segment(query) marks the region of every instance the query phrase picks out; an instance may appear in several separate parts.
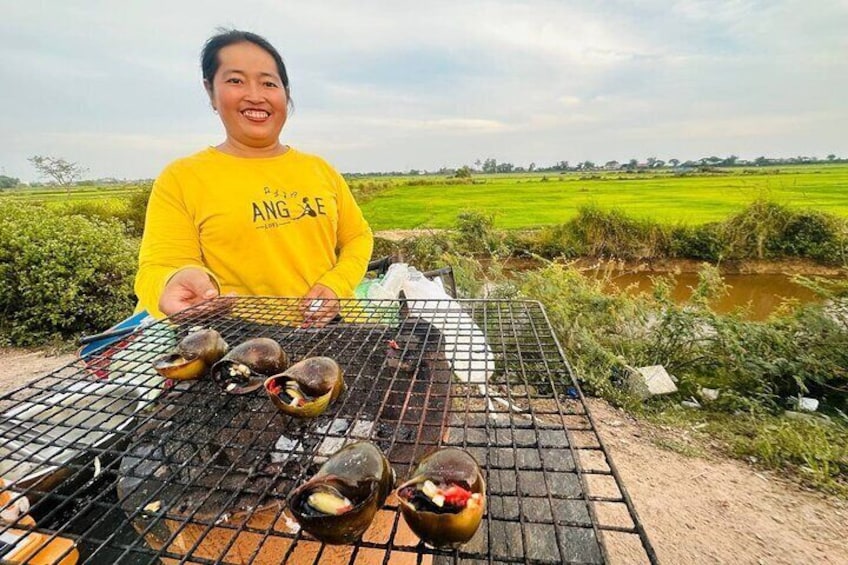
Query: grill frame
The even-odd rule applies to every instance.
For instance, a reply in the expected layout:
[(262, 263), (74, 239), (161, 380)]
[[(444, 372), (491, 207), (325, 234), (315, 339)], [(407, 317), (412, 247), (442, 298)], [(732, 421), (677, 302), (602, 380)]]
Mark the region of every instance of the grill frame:
[[(599, 435), (571, 367), (539, 302), (507, 300), (395, 301), (341, 301), (346, 321), (322, 330), (296, 328), (300, 300), (268, 297), (219, 298), (133, 333), (117, 346), (100, 350), (0, 397), (0, 421), (5, 425), (0, 447), (6, 459), (70, 470), (57, 487), (35, 484), (16, 489), (31, 498), (41, 533), (78, 539), (84, 550), (80, 563), (176, 561), (198, 563), (240, 562), (230, 556), (242, 533), (262, 536), (244, 562), (263, 563), (263, 547), (281, 537), (290, 540), (282, 560), (303, 561), (303, 547), (315, 550), (314, 563), (329, 555), (342, 563), (338, 548), (325, 548), (301, 532), (288, 535), (274, 529), (285, 509), (280, 505), (266, 530), (240, 525), (216, 559), (199, 556), (226, 508), (214, 520), (196, 519), (201, 503), (158, 550), (148, 548), (144, 539), (120, 541), (138, 532), (144, 505), (156, 501), (155, 489), (127, 516), (118, 500), (109, 500), (122, 475), (122, 462), (131, 458), (146, 437), (164, 445), (171, 436), (159, 429), (174, 421), (149, 408), (166, 406), (165, 397), (147, 399), (160, 389), (147, 375), (150, 359), (169, 350), (177, 338), (196, 325), (216, 327), (230, 341), (231, 335), (274, 336), (297, 359), (310, 354), (323, 354), (344, 336), (359, 342), (340, 346), (338, 352), (348, 360), (347, 375), (354, 374), (352, 390), (382, 396), (368, 436), (390, 453), (403, 453), (391, 459), (400, 482), (423, 452), (422, 447), (443, 444), (466, 448), (478, 459), (488, 479), (489, 503), (484, 521), (485, 540), (475, 539), (458, 551), (437, 550), (424, 545), (395, 543), (402, 537), (403, 522), (391, 497), (384, 509), (391, 523), (386, 541), (370, 541), (368, 533), (351, 548), (348, 563), (373, 560), (391, 564), (398, 555), (406, 561), (516, 563), (609, 562), (607, 536), (623, 535), (642, 552), (642, 561), (654, 563), (658, 560), (620, 475)], [(105, 402), (94, 415), (119, 405), (134, 424), (117, 429), (74, 421), (73, 414), (40, 427), (57, 433), (65, 430), (99, 432), (111, 440), (81, 449), (78, 457), (62, 463), (54, 453), (44, 462), (38, 456), (62, 445), (61, 436), (45, 442), (30, 438), (20, 446), (24, 427), (8, 414), (25, 406), (36, 412), (56, 406), (55, 397), (96, 381), (108, 370), (111, 382), (134, 381), (119, 393), (99, 395)], [(267, 435), (300, 427), (303, 451), (296, 477), (277, 470), (277, 477), (298, 484), (310, 476), (324, 441), (354, 439), (356, 422), (374, 406), (369, 397), (357, 407), (350, 395), (341, 397), (330, 412), (341, 417), (329, 421), (326, 415), (301, 427), (282, 415), (267, 418), (262, 429), (253, 430), (250, 417), (231, 427), (238, 414), (215, 428), (250, 437), (245, 454), (256, 448), (268, 456)], [(231, 396), (215, 397), (207, 382), (187, 384), (185, 391), (168, 393), (180, 411), (239, 403), (270, 415), (274, 410), (269, 400), (237, 401)], [(216, 490), (228, 491), (232, 503), (252, 489), (220, 486), (234, 477), (238, 454), (225, 472), (213, 459), (234, 446), (231, 441), (197, 469), (197, 477), (220, 471)], [(582, 561), (568, 559), (569, 536), (574, 532), (591, 532), (599, 552)], [(191, 524), (203, 530), (182, 555), (168, 549)], [(517, 524), (521, 554), (510, 554), (490, 532), (514, 532)], [(535, 546), (537, 530), (554, 531), (557, 555)], [(626, 510), (627, 525), (607, 523), (602, 511), (607, 505)], [(259, 502), (282, 500), (273, 480), (254, 494)], [(143, 533), (148, 535), (174, 518), (169, 504), (161, 517), (153, 516)], [(162, 492), (177, 484), (186, 492), (198, 486), (189, 479), (167, 477)], [(560, 510), (584, 504), (588, 520), (570, 518)], [(460, 383), (451, 374), (470, 382), (492, 370), (485, 392), (477, 383)], [(123, 517), (123, 523), (110, 536), (100, 532), (108, 521)], [(534, 516), (537, 500), (546, 500), (550, 518)], [(324, 422), (334, 426), (341, 419), (349, 420), (344, 431), (320, 430)], [(579, 489), (578, 495), (555, 493), (563, 482)], [(561, 431), (566, 445), (545, 444), (541, 437), (557, 437)], [(17, 523), (0, 527), (0, 534), (28, 527)], [(548, 461), (557, 446), (568, 454), (552, 463)], [(162, 463), (167, 457), (140, 457), (140, 463)], [(413, 441), (401, 436), (411, 427), (418, 427)], [(595, 493), (598, 479), (613, 493)], [(198, 439), (196, 453), (211, 445)], [(181, 468), (193, 470), (194, 454)], [(99, 518), (86, 522), (94, 510), (102, 510)], [(442, 420), (427, 420), (440, 409)], [(193, 436), (177, 440), (191, 446)], [(153, 472), (139, 473), (149, 483)], [(135, 400), (142, 409), (127, 410)], [(382, 417), (397, 408), (397, 417)], [(147, 426), (159, 432), (138, 432)], [(394, 404), (399, 392), (403, 404)], [(434, 440), (430, 428), (439, 428)], [(362, 355), (365, 360), (351, 371)], [(35, 452), (22, 455), (25, 447)]]

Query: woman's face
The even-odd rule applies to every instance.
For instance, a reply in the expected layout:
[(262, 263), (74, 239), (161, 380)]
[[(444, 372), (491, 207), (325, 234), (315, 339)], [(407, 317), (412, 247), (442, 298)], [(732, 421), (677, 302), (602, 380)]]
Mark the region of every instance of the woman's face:
[(213, 107), (218, 112), (227, 134), (227, 141), (235, 148), (249, 153), (253, 150), (275, 148), (279, 141), (279, 136), (287, 117), (287, 99), (286, 92), (273, 57), (259, 46), (249, 42), (242, 42), (222, 48), (218, 53), (219, 65), (211, 84), (205, 84)]

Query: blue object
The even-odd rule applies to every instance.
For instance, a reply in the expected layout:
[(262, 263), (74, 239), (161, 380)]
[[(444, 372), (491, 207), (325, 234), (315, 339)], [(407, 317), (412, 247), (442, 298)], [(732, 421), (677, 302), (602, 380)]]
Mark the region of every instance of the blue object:
[(131, 333), (140, 327), (148, 325), (154, 321), (154, 318), (149, 315), (146, 311), (142, 311), (123, 320), (102, 333), (84, 337), (80, 339), (80, 343), (84, 346), (78, 350), (78, 357), (83, 358), (122, 339), (127, 335)]

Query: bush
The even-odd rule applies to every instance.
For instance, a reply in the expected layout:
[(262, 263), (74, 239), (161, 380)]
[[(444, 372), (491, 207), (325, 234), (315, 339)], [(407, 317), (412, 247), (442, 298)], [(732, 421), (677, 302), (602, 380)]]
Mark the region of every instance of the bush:
[(725, 246), (722, 238), (720, 225), (714, 222), (695, 226), (682, 225), (672, 228), (669, 237), (669, 252), (672, 257), (681, 258), (688, 258), (716, 262), (722, 258), (722, 253)]
[(594, 206), (585, 206), (578, 209), (578, 216), (567, 223), (567, 229), (573, 238), (575, 250), (581, 255), (596, 257), (641, 258), (654, 258), (668, 255), (668, 236), (662, 226), (654, 222), (630, 218), (618, 210), (604, 210)]
[(79, 215), (91, 220), (102, 221), (107, 221), (118, 220), (123, 224), (127, 213), (126, 204), (110, 200), (96, 200), (94, 201), (74, 201), (56, 204), (54, 209), (56, 213), (63, 215)]
[(487, 256), (488, 257), (500, 255), (504, 252), (502, 235), (494, 229), (494, 214), (484, 214), (478, 211), (464, 211), (457, 216), (456, 227), (456, 244), (459, 251), (463, 253)]
[(575, 246), (574, 239), (571, 235), (570, 225), (566, 224), (561, 224), (557, 225), (544, 227), (535, 232), (532, 236), (525, 238), (522, 249), (525, 249), (531, 253), (548, 259), (552, 259), (560, 257), (571, 258), (575, 257), (579, 254)]
[(12, 345), (37, 345), (56, 338), (68, 339), (80, 333), (101, 330), (130, 314), (134, 304), (132, 284), (136, 263), (137, 250), (134, 243), (122, 236), (123, 228), (117, 221), (92, 219), (79, 215), (63, 216), (41, 206), (5, 202), (0, 204), (0, 337)]
[(812, 211), (801, 211), (793, 214), (786, 223), (780, 238), (773, 247), (775, 252), (783, 254), (809, 258), (825, 263), (844, 264), (846, 258), (844, 254), (845, 243), (844, 238), (840, 232), (837, 219), (833, 216), (824, 213)]
[(128, 233), (135, 237), (141, 237), (143, 233), (147, 207), (152, 187), (152, 183), (138, 188), (129, 198), (123, 220), (127, 227)]

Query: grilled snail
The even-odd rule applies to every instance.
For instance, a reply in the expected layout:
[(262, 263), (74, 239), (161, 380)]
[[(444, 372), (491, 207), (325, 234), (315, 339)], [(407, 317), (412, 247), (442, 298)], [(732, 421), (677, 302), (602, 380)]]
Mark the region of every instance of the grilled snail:
[(176, 380), (185, 380), (198, 378), (227, 352), (228, 345), (216, 330), (207, 328), (192, 332), (180, 341), (174, 351), (154, 359), (152, 363), (155, 370), (163, 377)]
[(395, 476), (386, 458), (376, 446), (368, 442), (357, 442), (346, 446), (328, 459), (311, 479), (293, 491), (288, 498), (289, 507), (301, 527), (320, 541), (331, 544), (351, 543), (362, 536), (394, 487)]
[(458, 448), (443, 448), (427, 456), (418, 463), (411, 479), (398, 487), (399, 504), (404, 518), (414, 533), (427, 543), (434, 546), (456, 548), (470, 540), (478, 529), (485, 509), (485, 483), (478, 464), (470, 454)]
[(331, 403), (335, 401), (344, 389), (343, 369), (330, 357), (310, 357), (293, 365), (281, 374), (272, 376), (265, 380), (265, 390), (274, 404), (282, 411), (292, 416), (302, 418), (313, 418), (323, 413)]
[(284, 371), (288, 366), (289, 362), (287, 354), (277, 342), (269, 338), (255, 338), (246, 341), (235, 347), (212, 367), (212, 376), (226, 392), (233, 394), (246, 394), (258, 389), (268, 376)]

